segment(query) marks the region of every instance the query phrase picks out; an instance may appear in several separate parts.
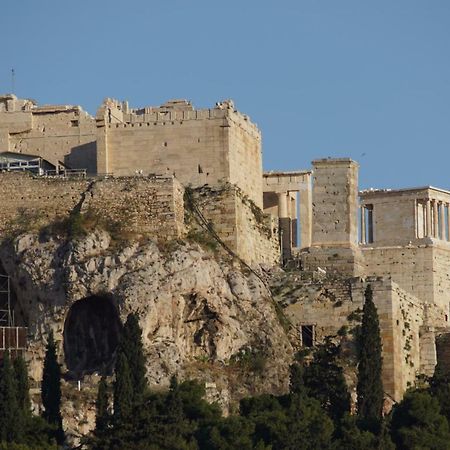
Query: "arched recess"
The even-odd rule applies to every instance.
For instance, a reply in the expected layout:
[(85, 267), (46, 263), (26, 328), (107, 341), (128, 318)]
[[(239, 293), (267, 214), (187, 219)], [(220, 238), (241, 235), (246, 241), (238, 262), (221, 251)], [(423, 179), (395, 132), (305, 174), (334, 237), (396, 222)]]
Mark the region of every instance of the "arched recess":
[(76, 378), (96, 372), (103, 374), (111, 374), (114, 363), (115, 355), (121, 332), (121, 324), (117, 310), (111, 299), (105, 296), (95, 296), (85, 298), (74, 303), (70, 309), (64, 325), (64, 348), (65, 360), (69, 375)]

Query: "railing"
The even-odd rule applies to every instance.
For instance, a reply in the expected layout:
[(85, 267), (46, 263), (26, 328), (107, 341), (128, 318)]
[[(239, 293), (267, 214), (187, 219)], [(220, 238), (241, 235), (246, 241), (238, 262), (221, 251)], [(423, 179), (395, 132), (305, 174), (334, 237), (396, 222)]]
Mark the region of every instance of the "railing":
[(85, 179), (87, 175), (87, 170), (85, 169), (64, 169), (59, 171), (55, 170), (49, 170), (45, 171), (44, 176), (47, 177), (70, 178), (80, 178)]

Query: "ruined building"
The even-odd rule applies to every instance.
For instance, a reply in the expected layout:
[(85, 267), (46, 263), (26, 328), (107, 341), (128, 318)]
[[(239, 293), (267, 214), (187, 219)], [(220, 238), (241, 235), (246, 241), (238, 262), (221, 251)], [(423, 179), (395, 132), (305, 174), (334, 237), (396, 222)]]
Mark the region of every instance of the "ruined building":
[[(26, 213), (43, 222), (70, 215), (75, 209), (80, 212), (92, 211), (118, 222), (125, 220), (129, 232), (144, 232), (156, 238), (183, 238), (188, 231), (185, 214), (186, 202), (193, 200), (205, 222), (226, 247), (250, 266), (293, 264), (301, 269), (289, 293), (278, 299), (297, 331), (301, 345), (308, 346), (328, 335), (334, 335), (352, 324), (352, 314), (362, 307), (365, 285), (371, 283), (379, 315), (383, 342), (384, 382), (387, 395), (397, 401), (419, 374), (432, 374), (438, 359), (444, 355), (446, 334), (449, 330), (450, 249), (449, 220), (450, 192), (432, 187), (398, 190), (374, 190), (358, 192), (358, 164), (347, 158), (314, 160), (311, 170), (262, 173), (261, 132), (246, 116), (236, 111), (231, 101), (222, 102), (210, 109), (194, 109), (190, 102), (180, 100), (170, 101), (161, 106), (131, 109), (126, 102), (106, 99), (93, 118), (77, 106), (37, 106), (35, 102), (8, 95), (0, 98), (0, 171), (0, 194), (3, 202), (0, 211), (0, 234), (11, 233)], [(31, 171), (35, 176), (18, 173)]]

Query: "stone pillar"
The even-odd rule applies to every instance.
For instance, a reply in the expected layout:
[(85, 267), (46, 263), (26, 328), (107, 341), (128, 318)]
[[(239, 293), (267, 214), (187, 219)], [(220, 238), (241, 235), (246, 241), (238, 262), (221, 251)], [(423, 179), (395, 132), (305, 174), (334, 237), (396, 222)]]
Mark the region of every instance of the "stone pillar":
[(278, 201), (278, 217), (281, 218), (285, 218), (289, 217), (288, 212), (288, 198), (287, 193), (283, 192), (281, 193), (277, 193)]
[(439, 237), (438, 218), (438, 203), (436, 200), (432, 200), (433, 212), (433, 235), (436, 239), (437, 238)]
[(432, 230), (431, 211), (431, 201), (432, 200), (428, 199), (426, 201), (426, 234), (425, 232), (426, 237), (431, 237), (432, 235)]
[(303, 249), (311, 246), (312, 224), (312, 200), (311, 177), (308, 173), (307, 179), (304, 185), (299, 192), (300, 198), (300, 209), (299, 213), (300, 227), (300, 245)]
[(443, 241), (444, 240), (446, 239), (445, 232), (445, 215), (444, 217), (445, 211), (445, 206), (443, 202), (440, 202), (439, 209), (440, 207), (440, 237)]
[(361, 205), (360, 210), (360, 218), (361, 238), (361, 242), (362, 244), (366, 244), (366, 233), (365, 214), (365, 209), (364, 205)]

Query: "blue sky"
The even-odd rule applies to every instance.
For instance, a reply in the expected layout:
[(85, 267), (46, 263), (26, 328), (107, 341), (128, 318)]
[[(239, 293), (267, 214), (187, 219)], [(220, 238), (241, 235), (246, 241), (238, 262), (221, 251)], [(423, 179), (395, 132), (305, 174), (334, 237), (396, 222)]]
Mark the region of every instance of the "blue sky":
[(361, 163), (360, 187), (404, 187), (430, 185), (450, 189), (450, 0), (444, 0), (246, 0), (135, 0), (122, 1), (86, 0), (3, 0), (1, 5), (0, 50), (0, 92), (11, 92), (11, 67), (16, 71), (15, 91), (18, 96), (35, 98), (39, 103), (79, 104), (93, 114), (104, 97), (128, 99), (131, 106), (158, 105), (171, 98), (188, 98), (198, 107), (209, 107), (219, 100), (232, 98), (239, 110), (249, 115), (262, 129), (265, 170), (309, 169), (311, 159), (322, 157), (349, 156)]

